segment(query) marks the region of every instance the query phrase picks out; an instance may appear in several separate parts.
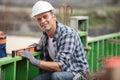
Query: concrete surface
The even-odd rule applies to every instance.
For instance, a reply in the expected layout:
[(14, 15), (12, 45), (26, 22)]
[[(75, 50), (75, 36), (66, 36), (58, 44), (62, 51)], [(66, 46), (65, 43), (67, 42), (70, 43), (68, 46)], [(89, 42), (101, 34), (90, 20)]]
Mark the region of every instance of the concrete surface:
[(7, 36), (6, 45), (6, 50), (8, 54), (11, 54), (12, 52), (12, 50), (21, 49), (19, 48), (24, 48), (33, 43), (37, 43), (39, 40), (39, 38), (34, 37), (30, 37), (16, 36)]

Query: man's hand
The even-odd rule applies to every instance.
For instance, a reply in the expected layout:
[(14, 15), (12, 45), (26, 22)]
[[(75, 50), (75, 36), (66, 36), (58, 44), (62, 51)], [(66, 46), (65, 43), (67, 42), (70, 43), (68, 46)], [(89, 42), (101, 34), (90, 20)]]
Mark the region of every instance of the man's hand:
[(31, 53), (27, 50), (19, 52), (18, 51), (18, 55), (23, 56), (21, 57), (27, 58), (30, 62), (32, 64), (36, 66), (39, 66), (40, 64), (40, 60), (38, 60), (31, 54), (33, 53)]

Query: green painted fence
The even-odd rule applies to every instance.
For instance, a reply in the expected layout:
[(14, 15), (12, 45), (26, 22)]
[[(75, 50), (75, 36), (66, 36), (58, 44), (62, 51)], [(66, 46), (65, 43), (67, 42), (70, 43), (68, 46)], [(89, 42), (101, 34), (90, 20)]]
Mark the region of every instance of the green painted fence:
[[(29, 61), (21, 57), (16, 58), (8, 57), (4, 57), (6, 58), (1, 58), (0, 61), (0, 80), (31, 80), (42, 72), (40, 69), (30, 64)], [(93, 72), (94, 72), (100, 69), (101, 66), (99, 62), (98, 63), (98, 59), (102, 58), (103, 57), (109, 56), (120, 55), (120, 44), (116, 44), (110, 43), (109, 44), (108, 39), (113, 39), (120, 40), (120, 33), (116, 33), (107, 35), (104, 36), (96, 37), (87, 41), (89, 47), (90, 45), (91, 49), (90, 51), (86, 53), (90, 67), (90, 71)], [(40, 58), (40, 54), (42, 53), (35, 52), (34, 55), (36, 58)], [(83, 38), (82, 41), (84, 41), (84, 38), (85, 39), (83, 35), (80, 37)], [(86, 44), (86, 43), (87, 42), (83, 43)]]
[[(100, 69), (101, 66), (99, 62), (97, 61), (100, 59), (104, 57), (111, 56), (120, 55), (120, 44), (116, 44), (110, 43), (108, 41), (109, 39), (113, 39), (120, 40), (120, 33), (116, 33), (103, 36), (96, 37), (89, 40), (87, 40), (88, 32), (88, 20), (89, 18), (85, 16), (86, 17), (82, 16), (74, 16), (76, 17), (71, 17), (70, 21), (71, 25), (70, 25), (71, 27), (76, 29), (78, 31), (79, 35), (81, 38), (83, 45), (86, 49), (87, 50), (89, 50), (87, 46), (91, 47), (91, 50), (90, 51), (86, 51), (86, 55), (89, 63), (91, 73), (92, 72), (94, 72)], [(6, 58), (0, 58), (0, 80), (31, 80), (35, 77), (41, 73), (43, 73), (41, 72), (43, 71), (38, 68), (30, 64), (29, 61), (24, 58), (20, 57), (16, 58), (8, 57), (4, 57)], [(33, 54), (36, 58), (40, 58), (41, 59), (40, 57), (42, 57), (39, 55), (43, 53), (36, 52)]]
[[(0, 61), (0, 80), (32, 80), (35, 76), (39, 75), (42, 71), (38, 68), (30, 64), (29, 61), (21, 57), (14, 58), (10, 57), (4, 57), (6, 58), (1, 58)], [(36, 53), (38, 52), (34, 53), (34, 55), (36, 58), (40, 58), (40, 53)]]
[(113, 33), (115, 34), (111, 34), (97, 37), (91, 39), (86, 42), (88, 42), (88, 46), (92, 47), (91, 48), (90, 52), (87, 53), (88, 59), (88, 60), (90, 67), (91, 72), (94, 72), (99, 70), (101, 66), (100, 62), (99, 61), (100, 59), (110, 56), (116, 56), (120, 55), (120, 44), (111, 43), (107, 40), (111, 39), (120, 40), (120, 33)]

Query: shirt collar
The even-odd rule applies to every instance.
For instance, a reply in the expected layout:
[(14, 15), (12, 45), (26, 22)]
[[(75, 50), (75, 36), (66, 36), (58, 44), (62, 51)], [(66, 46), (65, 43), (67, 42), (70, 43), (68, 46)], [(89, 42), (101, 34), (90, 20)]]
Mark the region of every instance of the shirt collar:
[[(58, 38), (60, 34), (60, 25), (61, 25), (57, 20), (56, 23), (56, 29), (55, 34), (53, 38), (53, 41), (56, 41)], [(47, 40), (48, 38), (48, 36), (46, 32), (43, 32), (44, 36), (45, 39), (43, 40)]]
[(60, 32), (60, 23), (56, 21), (56, 31), (54, 36), (53, 41), (57, 40), (58, 36), (59, 38)]

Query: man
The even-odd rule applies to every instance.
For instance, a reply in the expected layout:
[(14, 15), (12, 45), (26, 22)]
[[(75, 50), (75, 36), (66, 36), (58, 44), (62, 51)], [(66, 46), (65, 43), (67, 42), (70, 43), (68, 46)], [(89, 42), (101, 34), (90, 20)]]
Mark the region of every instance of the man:
[(43, 32), (41, 39), (39, 42), (39, 44), (33, 44), (36, 46), (40, 48), (43, 52), (44, 56), (44, 60), (38, 60), (32, 56), (32, 54), (28, 51), (26, 51), (20, 52), (20, 55), (26, 58), (34, 65), (46, 71), (45, 73), (40, 75), (33, 80), (79, 80), (77, 79), (81, 80), (84, 78), (84, 74), (85, 74), (89, 71), (88, 69), (88, 65), (87, 61), (85, 57), (84, 50), (82, 45), (81, 40), (79, 36), (76, 31), (67, 26), (60, 23), (56, 20), (56, 16), (53, 12), (53, 6), (49, 3), (45, 1), (39, 1), (37, 2), (36, 2), (32, 9), (32, 16), (37, 20), (39, 27)]
[(7, 56), (6, 51), (6, 37), (3, 31), (0, 31), (0, 58), (2, 58)]
[(0, 31), (0, 38), (3, 38), (4, 36), (4, 32), (2, 31)]

